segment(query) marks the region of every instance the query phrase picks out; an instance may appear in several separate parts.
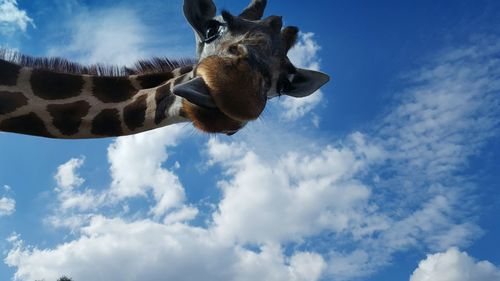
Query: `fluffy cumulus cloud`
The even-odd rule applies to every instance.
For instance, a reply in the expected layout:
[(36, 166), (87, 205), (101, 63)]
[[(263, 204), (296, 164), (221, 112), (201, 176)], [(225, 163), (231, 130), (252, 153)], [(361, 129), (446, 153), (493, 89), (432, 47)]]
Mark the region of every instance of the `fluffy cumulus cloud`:
[(44, 220), (53, 227), (62, 228), (76, 229), (88, 221), (90, 215), (83, 215), (82, 213), (92, 211), (99, 207), (104, 201), (105, 197), (90, 189), (82, 188), (85, 181), (78, 173), (78, 169), (84, 165), (85, 158), (73, 158), (58, 167), (57, 171), (54, 177), (56, 184), (54, 191), (57, 196), (57, 204), (52, 215)]
[[(372, 163), (379, 160), (384, 155), (378, 148), (366, 143), (362, 134), (353, 134), (343, 147), (338, 148), (327, 146), (317, 150), (303, 151), (293, 151), (276, 159), (269, 159), (250, 150), (242, 150), (238, 152), (235, 144), (223, 144), (213, 141), (209, 141), (209, 152), (212, 158), (212, 163), (219, 163), (225, 168), (228, 179), (218, 182), (225, 195), (219, 205), (219, 210), (214, 216), (217, 233), (225, 239), (236, 240), (242, 243), (264, 243), (296, 240), (327, 230), (341, 232), (359, 223), (359, 219), (363, 218), (364, 208), (371, 193), (370, 189), (356, 178)], [(226, 157), (230, 153), (238, 153), (233, 157)]]
[(70, 276), (77, 280), (111, 279), (115, 280), (182, 280), (186, 273), (190, 271), (192, 280), (227, 280), (231, 266), (222, 266), (223, 263), (233, 260), (236, 253), (232, 252), (230, 248), (218, 247), (211, 242), (205, 230), (192, 228), (181, 225), (167, 226), (146, 220), (129, 223), (118, 219), (108, 219), (101, 217), (94, 217), (87, 227), (83, 228), (80, 239), (61, 245), (54, 249), (40, 250), (28, 250), (19, 248), (11, 252), (6, 259), (7, 264), (21, 266), (15, 275), (16, 280), (34, 280), (42, 278), (49, 280), (55, 280), (63, 274)]
[(26, 31), (29, 25), (34, 26), (34, 22), (32, 18), (30, 18), (25, 10), (19, 9), (18, 5), (17, 0), (0, 0), (0, 34), (7, 34), (19, 29), (24, 32)]
[(110, 164), (110, 173), (112, 180), (110, 187), (104, 190), (97, 190), (83, 187), (85, 180), (78, 174), (78, 170), (85, 164), (85, 158), (74, 158), (59, 166), (54, 177), (57, 184), (55, 190), (58, 200), (58, 205), (53, 216), (48, 218), (47, 222), (56, 227), (67, 227), (74, 230), (89, 220), (94, 211), (104, 207), (115, 207), (121, 205), (127, 208), (126, 199), (139, 198), (149, 199), (150, 196), (155, 203), (148, 212), (156, 219), (164, 218), (166, 223), (173, 223), (194, 219), (199, 212), (196, 208), (184, 205), (185, 196), (183, 188), (177, 176), (170, 170), (161, 166), (168, 159), (167, 148), (176, 145), (186, 130), (183, 126), (171, 126), (171, 127), (132, 136), (120, 138), (111, 144), (108, 150), (108, 157)]
[(457, 248), (451, 248), (445, 252), (432, 255), (428, 255), (426, 259), (420, 262), (418, 267), (413, 273), (409, 281), (475, 281), (479, 280), (484, 281), (495, 281), (500, 280), (500, 268), (487, 261), (477, 261), (464, 252), (460, 252)]
[[(178, 176), (169, 169), (165, 169), (162, 165), (168, 158), (167, 148), (177, 145), (180, 140), (186, 133), (186, 127), (181, 125), (171, 126), (171, 127), (133, 136), (126, 137), (117, 139), (108, 149), (108, 158), (110, 162), (111, 175), (113, 179), (110, 191), (111, 198), (115, 201), (119, 201), (128, 198), (140, 196), (144, 197), (151, 193), (156, 203), (151, 209), (151, 213), (156, 217), (164, 215), (167, 211), (173, 208), (180, 207), (185, 199), (184, 189), (179, 180)], [(187, 211), (184, 211), (180, 217), (184, 217)], [(191, 214), (194, 212), (188, 210), (187, 213)]]
[[(172, 153), (186, 134), (186, 130), (178, 126), (116, 140), (107, 150), (112, 184), (101, 193), (91, 193), (96, 199), (105, 196), (108, 206), (117, 207), (131, 199), (146, 198), (151, 204), (147, 213), (139, 216), (122, 216), (118, 213), (98, 213), (99, 209), (79, 208), (77, 214), (89, 218), (77, 228), (73, 239), (46, 249), (14, 243), (4, 262), (15, 269), (15, 280), (55, 279), (64, 274), (79, 280), (113, 279), (120, 280), (259, 280), (281, 281), (350, 280), (368, 275), (391, 263), (395, 254), (417, 249), (433, 252), (444, 251), (455, 246), (466, 246), (482, 232), (470, 217), (471, 202), (468, 191), (472, 184), (465, 176), (457, 176), (470, 157), (478, 152), (499, 123), (498, 100), (500, 68), (496, 58), (500, 52), (500, 43), (488, 42), (463, 49), (447, 52), (423, 69), (413, 74), (398, 102), (373, 130), (364, 133), (356, 132), (335, 141), (306, 137), (311, 131), (292, 132), (263, 123), (254, 124), (234, 140), (210, 139), (202, 156), (208, 164), (191, 172), (217, 170), (217, 186), (204, 186), (220, 192), (204, 226), (198, 226), (191, 221), (201, 210), (187, 203), (182, 179), (174, 172), (185, 164)], [(412, 281), (437, 280), (432, 278), (463, 269), (485, 279), (463, 279), (468, 280), (493, 280), (498, 277), (498, 268), (485, 262), (478, 262), (452, 248), (448, 252), (428, 257), (413, 274)], [(59, 193), (80, 194), (85, 181), (78, 171), (84, 160), (76, 158), (59, 167), (56, 177)]]
[(9, 253), (5, 260), (8, 265), (20, 267), (15, 276), (14, 280), (55, 280), (63, 274), (78, 280), (112, 279), (121, 280), (234, 280), (242, 281), (259, 280), (282, 281), (288, 280), (301, 281), (317, 280), (325, 266), (320, 255), (303, 252), (297, 253), (291, 257), (284, 257), (279, 246), (264, 247), (258, 254), (240, 247), (235, 247), (230, 243), (218, 242), (212, 238), (210, 231), (206, 229), (191, 227), (181, 224), (165, 225), (148, 220), (141, 220), (133, 222), (127, 222), (120, 219), (112, 219), (96, 216), (90, 221), (89, 225), (81, 229), (81, 238), (61, 245), (53, 249), (33, 249), (23, 248), (22, 243), (17, 243), (17, 247)]
[(54, 178), (58, 184), (55, 190), (58, 194), (58, 198), (60, 202), (60, 206), (62, 210), (78, 209), (84, 211), (97, 207), (100, 200), (97, 200), (96, 195), (90, 190), (78, 190), (84, 184), (85, 180), (78, 175), (77, 171), (84, 163), (84, 158), (75, 158), (70, 160), (66, 163), (58, 167), (58, 170)]
[[(319, 52), (321, 48), (315, 40), (314, 37), (314, 33), (301, 33), (298, 42), (289, 54), (289, 58), (296, 67), (315, 70), (320, 70), (320, 63)], [(280, 104), (283, 110), (281, 114), (284, 119), (287, 120), (292, 121), (302, 117), (309, 113), (323, 101), (323, 94), (320, 90), (315, 93), (307, 97), (301, 98), (282, 97)]]

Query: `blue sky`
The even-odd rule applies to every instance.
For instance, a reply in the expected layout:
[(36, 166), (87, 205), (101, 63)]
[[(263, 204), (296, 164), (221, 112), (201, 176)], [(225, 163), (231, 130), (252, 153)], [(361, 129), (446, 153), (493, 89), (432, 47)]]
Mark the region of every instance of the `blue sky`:
[[(333, 80), (314, 95), (305, 99), (274, 99), (268, 106), (263, 117), (232, 137), (203, 135), (189, 125), (174, 126), (135, 136), (116, 139), (76, 141), (59, 141), (0, 133), (0, 280), (53, 280), (64, 274), (80, 280), (322, 280), (445, 281), (500, 280), (500, 172), (500, 3), (496, 1), (290, 1), (270, 1), (267, 13), (283, 15), (286, 24), (300, 26), (302, 39), (290, 55), (297, 65), (324, 70)], [(99, 62), (127, 64), (148, 56), (194, 57), (193, 36), (181, 13), (182, 1), (126, 1), (0, 0), (0, 45), (33, 55), (57, 55), (86, 63)], [(215, 1), (218, 7), (238, 12), (248, 1)]]

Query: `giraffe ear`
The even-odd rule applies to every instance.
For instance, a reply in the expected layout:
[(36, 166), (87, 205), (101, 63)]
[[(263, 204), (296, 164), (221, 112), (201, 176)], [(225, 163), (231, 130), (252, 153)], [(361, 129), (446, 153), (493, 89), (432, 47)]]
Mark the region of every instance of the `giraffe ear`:
[(216, 7), (212, 0), (184, 0), (184, 4), (183, 8), (185, 17), (192, 27), (195, 33), (197, 44), (197, 49), (198, 55), (200, 54), (203, 46), (203, 39), (204, 39), (207, 27), (207, 22), (212, 19), (216, 16)]
[(305, 97), (311, 95), (319, 89), (331, 79), (327, 74), (321, 72), (303, 69), (297, 69), (297, 72), (293, 76), (290, 82), (290, 86), (288, 90), (283, 93), (293, 97)]

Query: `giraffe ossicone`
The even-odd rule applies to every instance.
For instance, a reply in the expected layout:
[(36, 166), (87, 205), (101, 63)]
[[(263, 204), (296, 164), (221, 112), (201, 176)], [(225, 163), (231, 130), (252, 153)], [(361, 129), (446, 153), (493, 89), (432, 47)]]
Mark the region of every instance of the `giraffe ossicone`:
[(253, 0), (238, 17), (223, 10), (220, 16), (216, 16), (216, 8), (212, 0), (184, 0), (184, 15), (196, 34), (197, 60), (172, 61), (164, 59), (156, 59), (138, 62), (134, 68), (103, 67), (99, 65), (84, 66), (56, 58), (35, 58), (0, 49), (0, 131), (53, 138), (74, 139), (112, 137), (134, 134), (181, 122), (192, 122), (199, 130), (210, 133), (234, 134), (249, 122), (259, 117), (266, 105), (268, 99), (280, 95), (303, 97), (311, 94), (329, 81), (329, 76), (320, 72), (296, 68), (288, 59), (287, 54), (297, 40), (298, 27), (282, 27), (282, 17), (272, 16), (262, 19), (267, 0)]

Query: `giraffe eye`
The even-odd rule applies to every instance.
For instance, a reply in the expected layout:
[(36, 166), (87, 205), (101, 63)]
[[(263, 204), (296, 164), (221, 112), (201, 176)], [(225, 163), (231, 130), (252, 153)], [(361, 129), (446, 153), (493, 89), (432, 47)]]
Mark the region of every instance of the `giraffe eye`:
[(214, 20), (212, 20), (207, 23), (207, 27), (205, 37), (204, 43), (208, 44), (214, 41), (218, 38), (219, 38), (221, 33), (222, 33), (224, 25), (218, 21)]

